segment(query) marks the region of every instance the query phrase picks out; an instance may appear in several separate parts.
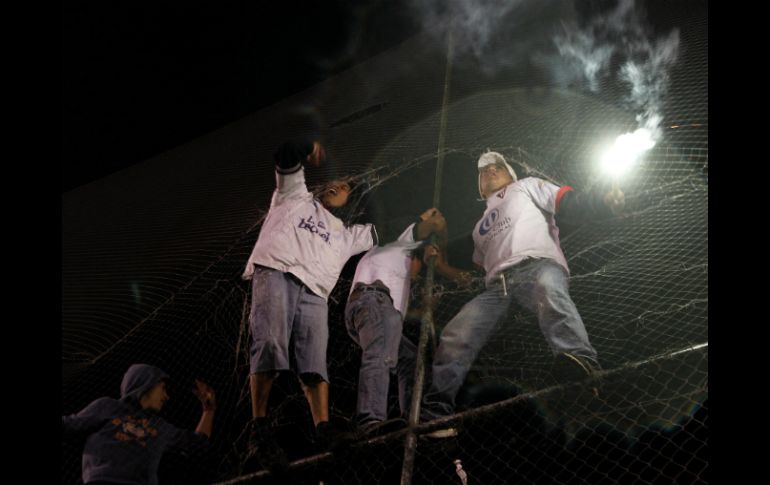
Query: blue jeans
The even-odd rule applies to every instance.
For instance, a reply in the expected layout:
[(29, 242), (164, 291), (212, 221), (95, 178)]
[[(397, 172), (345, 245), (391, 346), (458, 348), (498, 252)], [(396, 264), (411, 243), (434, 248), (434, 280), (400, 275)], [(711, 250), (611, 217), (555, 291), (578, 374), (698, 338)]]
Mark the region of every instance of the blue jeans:
[(590, 343), (584, 325), (568, 292), (568, 275), (561, 265), (550, 259), (530, 259), (504, 271), (505, 288), (500, 277), (488, 284), (486, 290), (467, 303), (443, 330), (433, 364), (432, 384), (423, 399), (422, 416), (424, 420), (454, 413), (455, 398), (479, 352), (499, 326), (513, 300), (536, 315), (542, 332), (553, 353), (557, 354), (562, 352), (585, 357), (597, 363), (597, 353)]
[(356, 421), (361, 424), (371, 421), (383, 421), (387, 419), (387, 400), (391, 372), (395, 371), (398, 377), (399, 387), (399, 403), (403, 416), (408, 410), (414, 371), (415, 355), (414, 345), (402, 336), (403, 320), (401, 315), (394, 307), (387, 293), (379, 291), (359, 292), (356, 298), (348, 300), (345, 312), (346, 327), (350, 336), (362, 348), (362, 358), (359, 373)]

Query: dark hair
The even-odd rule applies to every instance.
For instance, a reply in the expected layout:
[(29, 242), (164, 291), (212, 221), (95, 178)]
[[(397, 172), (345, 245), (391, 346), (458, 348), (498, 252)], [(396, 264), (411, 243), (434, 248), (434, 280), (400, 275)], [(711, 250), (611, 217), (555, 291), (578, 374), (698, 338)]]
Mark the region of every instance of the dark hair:
[(342, 182), (346, 183), (349, 187), (351, 192), (357, 184), (355, 182), (353, 176), (347, 175), (341, 175), (333, 174), (323, 183), (322, 187), (326, 188), (333, 182)]

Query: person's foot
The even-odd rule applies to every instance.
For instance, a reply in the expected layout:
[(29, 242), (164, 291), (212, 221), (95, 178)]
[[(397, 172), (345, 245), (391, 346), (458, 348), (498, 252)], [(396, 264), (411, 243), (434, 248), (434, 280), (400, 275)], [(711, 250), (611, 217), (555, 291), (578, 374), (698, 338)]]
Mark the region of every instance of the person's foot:
[(382, 436), (392, 432), (406, 428), (408, 424), (406, 420), (402, 418), (395, 418), (390, 420), (380, 421), (371, 421), (361, 424), (358, 428), (358, 434), (361, 439), (370, 439), (378, 436)]
[(248, 452), (247, 459), (254, 457), (262, 468), (268, 470), (272, 473), (277, 474), (284, 472), (288, 469), (288, 459), (284, 451), (279, 445), (275, 439), (271, 426), (267, 418), (255, 418), (250, 423), (250, 428), (248, 444)]
[[(601, 370), (600, 366), (594, 360), (581, 356), (562, 352), (556, 356), (556, 377), (560, 382), (567, 383), (581, 381), (589, 377), (594, 376), (597, 371)], [(598, 397), (598, 388), (592, 385), (591, 392)]]
[(321, 421), (316, 427), (316, 442), (320, 451), (338, 451), (348, 446), (355, 441), (357, 437), (355, 432), (351, 430), (346, 426), (342, 426), (334, 422), (328, 421)]
[(424, 423), (448, 416), (452, 414), (452, 411), (441, 411), (439, 407), (427, 406), (423, 404), (420, 411), (420, 417), (419, 422)]
[[(435, 430), (421, 435), (421, 437), (438, 440), (450, 438), (454, 437), (458, 435), (458, 429), (452, 426), (447, 425), (447, 426)], [(420, 419), (420, 423), (425, 423), (430, 421), (448, 416), (447, 414), (438, 413), (432, 408), (423, 406), (421, 410)]]

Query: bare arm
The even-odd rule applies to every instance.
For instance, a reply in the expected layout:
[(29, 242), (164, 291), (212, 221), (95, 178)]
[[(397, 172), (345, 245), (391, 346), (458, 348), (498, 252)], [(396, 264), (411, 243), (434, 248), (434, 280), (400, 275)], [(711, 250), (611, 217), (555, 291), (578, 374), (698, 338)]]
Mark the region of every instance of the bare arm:
[(605, 193), (597, 192), (577, 192), (568, 187), (562, 187), (558, 200), (556, 213), (557, 221), (563, 221), (569, 224), (578, 224), (594, 219), (601, 219), (612, 216), (618, 216), (623, 213), (625, 206), (625, 194), (614, 184), (612, 189)]
[(438, 245), (432, 244), (425, 247), (425, 252), (424, 259), (426, 263), (432, 258), (436, 258), (435, 267), (436, 271), (442, 276), (454, 282), (459, 286), (466, 287), (470, 285), (472, 281), (472, 273), (454, 267), (449, 264), (446, 258), (446, 254), (442, 252)]
[(195, 430), (198, 433), (205, 434), (210, 440), (213, 430), (213, 423), (216, 406), (216, 399), (214, 390), (204, 382), (196, 379), (196, 388), (192, 391), (201, 402), (202, 406), (202, 412), (200, 420)]
[(613, 184), (613, 189), (604, 196), (603, 201), (608, 208), (609, 208), (613, 215), (617, 216), (622, 214), (625, 207), (625, 198), (624, 194), (617, 185)]
[(430, 208), (422, 214), (421, 213), (419, 222), (416, 224), (414, 232), (415, 240), (424, 240), (428, 238), (431, 233), (436, 233), (439, 239), (446, 238), (447, 229), (446, 222), (442, 213), (437, 208)]

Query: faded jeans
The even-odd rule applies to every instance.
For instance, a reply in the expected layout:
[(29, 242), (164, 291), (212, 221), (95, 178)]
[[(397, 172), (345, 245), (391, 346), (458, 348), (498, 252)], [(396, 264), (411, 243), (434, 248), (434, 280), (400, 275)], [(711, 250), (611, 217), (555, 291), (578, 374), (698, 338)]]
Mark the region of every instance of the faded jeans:
[(543, 335), (554, 354), (567, 353), (585, 357), (597, 363), (597, 353), (590, 343), (583, 322), (568, 292), (568, 275), (562, 266), (550, 259), (530, 259), (502, 272), (505, 278), (505, 286), (500, 277), (494, 279), (485, 290), (463, 306), (459, 312), (444, 328), (434, 360), (431, 386), (424, 396), (422, 418), (426, 420), (454, 413), (455, 398), (479, 352), (499, 327), (513, 300), (536, 315)]
[(375, 421), (383, 421), (387, 419), (388, 392), (391, 372), (395, 372), (398, 376), (399, 392), (399, 403), (402, 415), (406, 416), (409, 405), (413, 379), (415, 356), (414, 344), (402, 336), (403, 320), (401, 315), (394, 307), (387, 293), (379, 291), (360, 292), (358, 297), (348, 301), (345, 313), (346, 326), (350, 336), (362, 348), (362, 358), (359, 372), (356, 420), (359, 424)]

